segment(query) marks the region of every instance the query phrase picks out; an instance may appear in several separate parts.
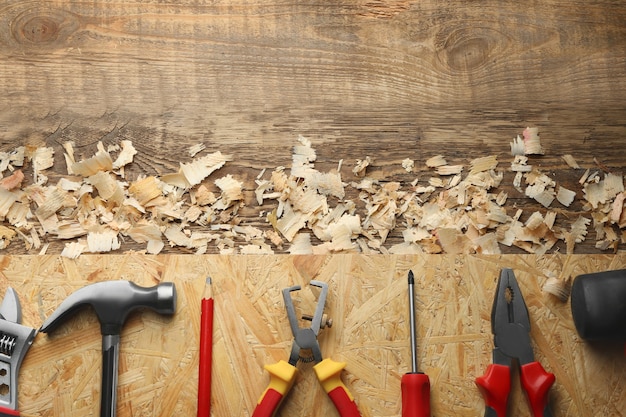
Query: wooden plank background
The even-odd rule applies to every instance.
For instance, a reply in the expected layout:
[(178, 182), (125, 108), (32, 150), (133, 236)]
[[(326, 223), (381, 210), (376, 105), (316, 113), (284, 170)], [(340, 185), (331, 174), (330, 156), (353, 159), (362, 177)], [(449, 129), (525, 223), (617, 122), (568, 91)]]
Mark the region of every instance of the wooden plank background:
[[(527, 126), (539, 127), (546, 154), (531, 161), (566, 187), (574, 190), (581, 172), (569, 169), (560, 156), (571, 153), (582, 167), (623, 173), (625, 164), (626, 66), (626, 4), (616, 1), (518, 1), (351, 0), (299, 2), (200, 0), (191, 2), (133, 1), (0, 1), (0, 152), (25, 144), (53, 146), (56, 151), (51, 181), (65, 173), (61, 144), (74, 140), (79, 158), (92, 156), (99, 140), (108, 145), (130, 139), (139, 152), (127, 173), (129, 179), (172, 172), (189, 159), (187, 148), (200, 142), (235, 158), (222, 169), (245, 182), (246, 207), (238, 213), (242, 224), (268, 227), (259, 213), (268, 208), (254, 205), (254, 179), (262, 169), (290, 165), (292, 146), (300, 133), (311, 139), (318, 154), (316, 168), (326, 172), (343, 159), (342, 178), (350, 182), (356, 159), (372, 156), (371, 176), (390, 181), (413, 180), (400, 166), (403, 158), (415, 159), (417, 174), (425, 172), (424, 160), (443, 153), (452, 165), (492, 153), (509, 159), (509, 142)], [(625, 266), (623, 255), (600, 254), (591, 235), (570, 258), (557, 253), (538, 258), (515, 253), (489, 257), (346, 255), (313, 257), (181, 256), (185, 249), (165, 247), (166, 254), (154, 257), (122, 252), (144, 248), (127, 241), (116, 255), (80, 257), (76, 262), (57, 257), (64, 245), (53, 241), (46, 256), (36, 256), (17, 241), (3, 251), (1, 285), (13, 285), (21, 296), (26, 322), (36, 328), (69, 293), (90, 282), (124, 277), (146, 285), (162, 280), (177, 282), (181, 302), (175, 319), (165, 319), (148, 313), (131, 316), (122, 338), (119, 416), (191, 415), (195, 414), (198, 310), (205, 274), (215, 276), (217, 319), (214, 416), (248, 415), (268, 379), (261, 366), (285, 357), (290, 342), (279, 289), (317, 277), (332, 284), (327, 307), (336, 320), (333, 328), (324, 330), (321, 344), (326, 355), (349, 362), (344, 376), (366, 416), (396, 416), (400, 413), (399, 378), (409, 367), (404, 278), (409, 267), (418, 271), (420, 366), (432, 376), (434, 416), (481, 416), (484, 404), (472, 381), (489, 364), (491, 344), (488, 317), (496, 275), (501, 266), (515, 267), (530, 307), (536, 355), (558, 377), (551, 398), (556, 417), (574, 415), (621, 416), (624, 412), (624, 359), (620, 347), (581, 344), (573, 329), (568, 305), (540, 292), (548, 271), (561, 276)], [(98, 415), (100, 340), (96, 319), (86, 311), (50, 340), (39, 334), (20, 375), (20, 403), (24, 416), (75, 416)], [(310, 370), (305, 367), (280, 415), (334, 415)], [(509, 186), (511, 204), (532, 211), (538, 207)], [(517, 386), (512, 406), (514, 415), (530, 415)], [(573, 219), (581, 213), (580, 203), (562, 212), (564, 219)], [(398, 232), (389, 237), (390, 245), (402, 239)]]
[[(78, 158), (92, 156), (98, 140), (108, 145), (131, 139), (140, 153), (127, 171), (129, 181), (142, 174), (157, 175), (177, 171), (179, 162), (189, 161), (188, 147), (200, 143), (235, 157), (220, 173), (231, 173), (246, 184), (246, 207), (238, 213), (242, 223), (267, 228), (267, 222), (258, 214), (268, 208), (254, 206), (253, 181), (262, 169), (290, 165), (292, 147), (299, 133), (311, 139), (318, 154), (316, 168), (325, 172), (343, 159), (342, 179), (349, 183), (356, 160), (372, 156), (371, 175), (387, 180), (411, 181), (415, 178), (400, 167), (403, 158), (415, 159), (418, 176), (427, 158), (442, 152), (452, 165), (485, 155), (509, 156), (509, 142), (527, 126), (539, 127), (546, 155), (532, 162), (582, 197), (577, 181), (582, 172), (569, 169), (560, 157), (571, 152), (582, 167), (622, 171), (626, 154), (623, 145), (626, 84), (626, 8), (620, 1), (535, 1), (521, 5), (515, 1), (461, 1), (351, 0), (328, 2), (201, 1), (170, 3), (157, 1), (115, 2), (98, 0), (91, 2), (37, 1), (0, 2), (0, 150), (8, 150), (22, 143), (43, 144), (57, 149), (51, 180), (65, 172), (61, 143), (74, 141)], [(539, 207), (510, 188), (510, 203), (526, 209)], [(577, 248), (578, 253), (597, 253), (592, 237)], [(574, 218), (582, 209), (577, 204), (564, 212)], [(48, 253), (59, 253), (64, 245), (54, 241)], [(13, 254), (25, 253), (18, 242), (8, 249)], [(389, 245), (401, 240), (399, 231), (389, 237)], [(183, 249), (165, 247), (166, 252), (180, 253)], [(123, 249), (141, 249), (128, 241)]]
[[(299, 312), (313, 312), (315, 297), (306, 284), (313, 278), (329, 283), (329, 293), (325, 310), (334, 321), (333, 326), (322, 330), (319, 338), (324, 356), (348, 363), (342, 375), (365, 417), (400, 416), (400, 377), (410, 369), (407, 282), (408, 269), (416, 273), (418, 365), (432, 380), (432, 416), (482, 416), (484, 401), (474, 383), (491, 361), (490, 311), (500, 267), (513, 267), (529, 309), (533, 345), (536, 357), (557, 379), (549, 395), (554, 416), (622, 416), (625, 402), (626, 358), (621, 344), (594, 345), (581, 341), (575, 330), (569, 305), (540, 290), (548, 275), (567, 277), (584, 273), (626, 267), (624, 255), (565, 256), (561, 255), (446, 256), (440, 255), (409, 256), (357, 255), (307, 256), (274, 256), (168, 255), (150, 256), (132, 254), (116, 256), (89, 255), (72, 261), (61, 257), (7, 256), (0, 258), (2, 280), (20, 291), (25, 324), (38, 328), (66, 296), (86, 285), (103, 280), (128, 279), (146, 287), (165, 281), (175, 282), (178, 292), (178, 310), (172, 319), (141, 310), (130, 315), (121, 335), (118, 416), (194, 416), (196, 408), (200, 304), (206, 275), (212, 276), (215, 299), (215, 323), (212, 416), (249, 416), (269, 379), (262, 365), (288, 359), (291, 336), (280, 289), (298, 284), (304, 288), (293, 296)], [(20, 376), (20, 405), (23, 416), (98, 416), (101, 363), (99, 324), (89, 308), (82, 310), (50, 336), (39, 334), (26, 358)], [(316, 380), (310, 364), (298, 364), (301, 373), (277, 416), (333, 416), (338, 415)], [(517, 380), (512, 380), (511, 416), (532, 416)]]

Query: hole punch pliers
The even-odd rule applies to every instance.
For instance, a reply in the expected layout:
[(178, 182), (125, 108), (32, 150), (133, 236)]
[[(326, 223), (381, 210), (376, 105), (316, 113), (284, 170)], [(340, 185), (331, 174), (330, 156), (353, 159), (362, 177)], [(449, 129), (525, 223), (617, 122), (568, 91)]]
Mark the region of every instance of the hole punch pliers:
[(546, 372), (540, 363), (535, 361), (530, 338), (530, 322), (527, 308), (513, 271), (509, 269), (503, 269), (500, 275), (491, 314), (491, 324), (494, 337), (493, 363), (488, 366), (485, 375), (476, 379), (476, 383), (484, 397), (486, 405), (485, 417), (506, 417), (508, 398), (511, 386), (511, 367), (516, 361), (519, 365), (521, 383), (527, 395), (534, 417), (553, 417), (548, 405), (548, 392), (555, 380), (554, 374)]
[(359, 412), (352, 396), (339, 377), (341, 372), (347, 364), (329, 359), (323, 359), (317, 337), (321, 328), (332, 325), (332, 322), (325, 319), (323, 311), (328, 291), (328, 285), (323, 282), (312, 280), (309, 285), (319, 287), (321, 291), (313, 317), (303, 316), (306, 320), (311, 320), (310, 327), (300, 328), (291, 296), (291, 292), (301, 290), (301, 286), (294, 286), (283, 289), (282, 292), (289, 322), (294, 338), (288, 363), (282, 360), (274, 364), (264, 366), (270, 375), (270, 382), (257, 404), (252, 417), (269, 417), (274, 415), (283, 399), (293, 386), (297, 372), (296, 365), (298, 361), (315, 363), (313, 368), (319, 381), (342, 417), (361, 417)]

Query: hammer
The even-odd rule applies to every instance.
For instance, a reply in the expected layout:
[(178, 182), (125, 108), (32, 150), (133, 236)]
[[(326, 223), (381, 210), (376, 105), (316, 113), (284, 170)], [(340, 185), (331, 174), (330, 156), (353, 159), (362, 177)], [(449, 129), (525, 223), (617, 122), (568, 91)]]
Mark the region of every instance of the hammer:
[(161, 314), (172, 315), (176, 309), (176, 291), (173, 283), (162, 283), (152, 287), (145, 288), (124, 280), (100, 282), (86, 286), (78, 290), (65, 299), (40, 328), (41, 332), (48, 333), (58, 327), (64, 319), (83, 306), (92, 306), (97, 316), (101, 326), (102, 342), (102, 366), (101, 417), (115, 417), (117, 398), (116, 394), (121, 330), (126, 318), (131, 311), (141, 307), (147, 307)]
[(571, 296), (571, 307), (574, 323), (578, 333), (584, 340), (626, 342), (626, 269), (583, 274), (576, 277), (573, 282)]

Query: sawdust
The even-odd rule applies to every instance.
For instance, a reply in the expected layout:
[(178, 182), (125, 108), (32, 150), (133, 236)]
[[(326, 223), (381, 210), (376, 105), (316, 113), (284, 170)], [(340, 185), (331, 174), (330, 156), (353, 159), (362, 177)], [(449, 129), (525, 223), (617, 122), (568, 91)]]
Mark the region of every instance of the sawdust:
[[(352, 172), (358, 180), (346, 184), (341, 177), (342, 159), (337, 168), (324, 173), (315, 168), (316, 152), (309, 139), (300, 136), (294, 146), (291, 169), (280, 167), (261, 170), (253, 186), (232, 175), (219, 176), (219, 170), (234, 158), (217, 151), (209, 154), (202, 143), (188, 151), (192, 161), (181, 163), (178, 171), (158, 176), (143, 176), (131, 182), (125, 180), (125, 168), (132, 163), (137, 152), (127, 139), (107, 149), (100, 143), (94, 156), (76, 161), (71, 142), (63, 145), (67, 171), (56, 184), (50, 184), (46, 172), (53, 166), (54, 150), (46, 147), (32, 148), (21, 147), (0, 154), (0, 217), (3, 221), (0, 248), (6, 248), (15, 240), (21, 240), (27, 249), (46, 253), (50, 241), (65, 241), (63, 256), (75, 258), (83, 253), (98, 253), (123, 250), (126, 238), (145, 246), (145, 253), (157, 254), (166, 246), (184, 248), (198, 254), (216, 251), (223, 254), (288, 252), (321, 254), (349, 252), (407, 254), (422, 253), (500, 253), (503, 247), (517, 247), (534, 254), (549, 253), (560, 241), (569, 253), (573, 253), (576, 245), (586, 240), (590, 229), (596, 233), (596, 249), (614, 251), (625, 241), (626, 220), (624, 178), (620, 173), (587, 170), (579, 182), (580, 190), (570, 190), (558, 184), (551, 174), (529, 164), (528, 155), (544, 154), (537, 128), (527, 128), (511, 142), (512, 159), (507, 167), (493, 154), (471, 160), (466, 164), (449, 165), (444, 155), (432, 155), (425, 163), (429, 178), (406, 183), (375, 178), (367, 172), (374, 159), (370, 155), (356, 160)], [(267, 230), (240, 224), (239, 210), (245, 207), (243, 189), (255, 188), (256, 204), (273, 207), (265, 215)], [(500, 189), (506, 171), (516, 173), (512, 184), (520, 193), (542, 205), (548, 211), (527, 213), (507, 203), (509, 197)], [(556, 205), (569, 207), (578, 196), (582, 196), (583, 213), (574, 218), (562, 218)], [(400, 231), (404, 242), (387, 245), (387, 237), (394, 231)], [(415, 170), (413, 158), (405, 158), (400, 166), (409, 174)], [(563, 158), (572, 169), (581, 169), (571, 155)], [(208, 182), (213, 181), (217, 193), (209, 192)], [(348, 191), (357, 192), (358, 198), (347, 199)], [(33, 180), (22, 174), (30, 168)]]

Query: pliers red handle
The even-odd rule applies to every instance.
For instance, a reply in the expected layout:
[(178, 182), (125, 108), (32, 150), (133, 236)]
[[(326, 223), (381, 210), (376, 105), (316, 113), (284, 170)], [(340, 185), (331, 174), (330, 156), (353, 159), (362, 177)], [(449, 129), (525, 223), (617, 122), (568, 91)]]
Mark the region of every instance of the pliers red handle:
[(515, 360), (520, 364), (520, 376), (523, 387), (527, 394), (534, 417), (552, 417), (548, 402), (548, 392), (555, 380), (554, 374), (545, 371), (542, 365), (534, 359), (530, 338), (530, 322), (526, 305), (512, 269), (503, 269), (500, 275), (491, 315), (492, 332), (494, 336), (493, 363), (487, 369), (485, 375), (476, 379), (476, 383), (485, 399), (486, 406), (485, 417), (506, 417), (508, 399), (511, 383), (511, 374), (510, 369)]
[[(322, 326), (324, 305), (328, 290), (327, 284), (319, 281), (310, 281), (311, 285), (321, 288), (315, 313), (311, 320), (311, 326), (306, 328), (300, 328), (291, 296), (292, 291), (300, 290), (300, 285), (283, 289), (283, 296), (291, 329), (294, 336), (289, 362), (281, 361), (272, 365), (266, 365), (265, 369), (270, 373), (270, 381), (268, 386), (261, 396), (254, 411), (252, 417), (272, 417), (278, 409), (282, 401), (292, 387), (297, 373), (296, 363), (303, 359), (316, 363), (313, 368), (318, 379), (324, 389), (333, 402), (341, 417), (361, 417), (359, 412), (352, 396), (341, 380), (340, 375), (346, 364), (328, 359), (323, 359), (317, 336)], [(301, 350), (309, 351), (311, 356), (301, 357)]]

